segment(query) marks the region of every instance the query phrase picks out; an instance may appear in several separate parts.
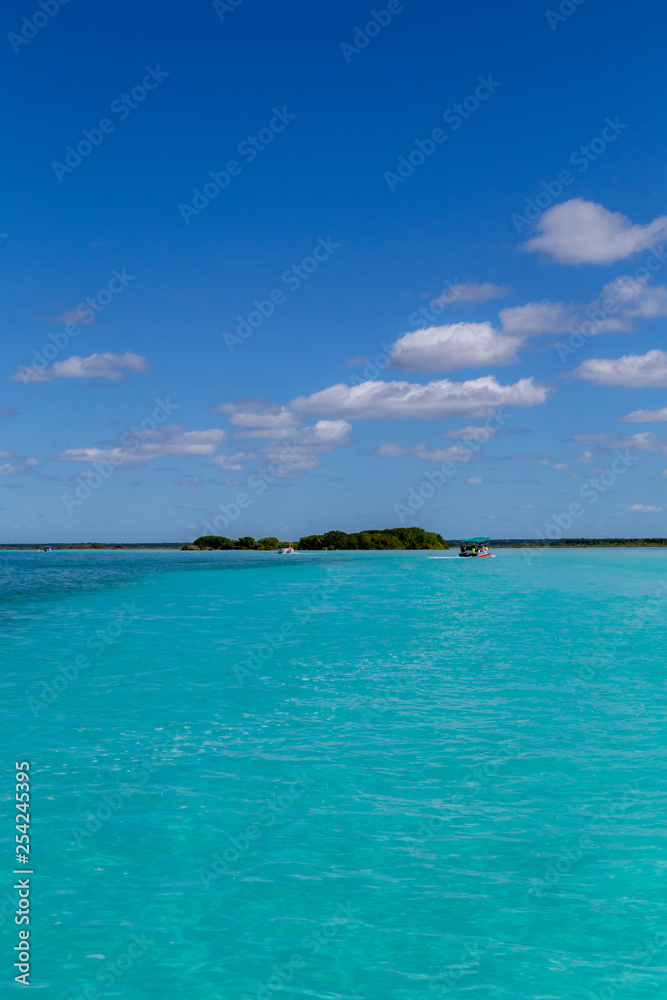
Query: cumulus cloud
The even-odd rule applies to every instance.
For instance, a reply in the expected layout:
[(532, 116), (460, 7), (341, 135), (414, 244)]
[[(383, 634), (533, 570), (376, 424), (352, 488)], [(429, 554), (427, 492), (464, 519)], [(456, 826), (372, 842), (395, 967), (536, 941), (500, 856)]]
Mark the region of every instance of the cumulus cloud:
[(471, 458), (471, 453), (470, 449), (463, 445), (455, 445), (443, 448), (430, 448), (424, 443), (419, 443), (414, 448), (415, 454), (421, 459), (425, 461), (441, 462), (454, 461), (467, 461)]
[(71, 448), (53, 457), (61, 461), (110, 463), (115, 466), (125, 466), (145, 463), (157, 458), (168, 456), (186, 457), (199, 456), (212, 456), (226, 437), (226, 432), (218, 428), (199, 431), (188, 430), (182, 425), (167, 425), (153, 430), (133, 432), (127, 444), (120, 443), (105, 447)]
[(484, 481), (483, 477), (479, 476), (471, 476), (473, 477), (468, 477), (467, 482), (472, 485), (483, 485)]
[(74, 356), (60, 362), (55, 362), (51, 368), (28, 367), (14, 374), (12, 380), (27, 383), (45, 383), (60, 378), (98, 378), (110, 380), (121, 380), (126, 378), (125, 371), (141, 373), (150, 373), (152, 369), (144, 357), (130, 352), (120, 355), (107, 352), (95, 353), (85, 358)]
[(242, 471), (247, 463), (253, 456), (246, 452), (240, 451), (232, 455), (220, 453), (210, 459), (209, 464), (218, 466), (222, 471)]
[(396, 341), (392, 347), (390, 356), (393, 367), (429, 371), (444, 371), (459, 367), (505, 366), (516, 360), (516, 350), (521, 342), (520, 338), (505, 336), (493, 327), (489, 321), (478, 323), (462, 323), (434, 326), (408, 333)]
[(311, 413), (321, 417), (356, 419), (393, 419), (411, 417), (434, 419), (450, 416), (481, 417), (487, 416), (495, 409), (504, 405), (513, 407), (532, 406), (544, 403), (550, 395), (550, 388), (535, 383), (532, 377), (522, 379), (512, 385), (499, 384), (494, 376), (484, 376), (477, 379), (456, 383), (446, 380), (433, 381), (424, 385), (398, 381), (367, 381), (355, 386), (338, 384), (306, 397), (298, 397), (289, 405), (294, 412)]
[(239, 429), (236, 436), (241, 438), (280, 439), (292, 435), (299, 423), (298, 417), (288, 407), (274, 404), (267, 400), (250, 397), (241, 400), (220, 404), (213, 407), (212, 412), (226, 414), (230, 424)]
[(516, 336), (522, 341), (530, 337), (545, 333), (562, 333), (569, 329), (578, 313), (578, 307), (558, 302), (543, 301), (539, 303), (528, 303), (522, 306), (517, 306), (504, 309), (499, 312), (499, 317), (502, 323), (503, 333)]
[(39, 460), (35, 458), (22, 458), (10, 451), (4, 451), (0, 453), (0, 458), (11, 460), (0, 465), (0, 476), (13, 476), (25, 473), (35, 472), (40, 464)]
[(655, 242), (667, 236), (667, 217), (660, 217), (646, 225), (633, 224), (625, 215), (605, 209), (602, 205), (580, 198), (576, 198), (549, 208), (537, 221), (538, 235), (522, 245), (521, 249), (531, 252), (540, 251), (546, 253), (559, 263), (573, 265), (585, 263), (600, 264), (610, 264), (629, 257), (642, 250), (650, 249)]
[(338, 447), (345, 443), (351, 430), (351, 425), (344, 420), (327, 420), (323, 419), (317, 421), (314, 425), (301, 428), (294, 436), (294, 446), (310, 450), (319, 450), (328, 451)]
[(586, 447), (595, 449), (598, 455), (610, 450), (631, 450), (645, 452), (650, 452), (661, 455), (667, 455), (667, 441), (659, 437), (655, 434), (647, 431), (631, 435), (574, 435), (572, 440)]
[(343, 420), (319, 420), (313, 425), (294, 428), (288, 431), (282, 429), (279, 435), (270, 428), (256, 431), (249, 435), (242, 432), (234, 437), (251, 436), (259, 441), (254, 452), (248, 450), (247, 446), (243, 446), (235, 455), (216, 454), (208, 464), (216, 465), (225, 471), (240, 471), (251, 461), (255, 461), (262, 469), (267, 468), (270, 476), (276, 478), (295, 476), (320, 465), (320, 455), (337, 449), (349, 443), (350, 424)]
[(444, 432), (437, 436), (445, 438), (464, 440), (474, 440), (478, 442), (489, 441), (498, 431), (481, 425), (469, 425), (459, 429), (454, 429)]
[[(623, 275), (604, 286), (597, 302), (590, 304), (595, 307), (602, 303), (610, 301), (619, 308), (621, 320), (631, 320), (635, 318), (650, 319), (667, 315), (667, 289), (664, 285), (652, 286), (648, 275), (637, 278), (627, 275)], [(626, 329), (632, 329), (630, 324)]]
[(470, 449), (462, 445), (456, 445), (443, 448), (429, 448), (427, 444), (423, 442), (404, 448), (392, 442), (387, 442), (378, 449), (377, 454), (381, 456), (402, 458), (411, 455), (415, 455), (424, 461), (442, 462), (449, 461), (468, 461), (472, 455)]
[(278, 467), (278, 475), (292, 475), (320, 466), (319, 454), (332, 451), (349, 443), (350, 424), (343, 420), (318, 420), (314, 425), (302, 426), (303, 418), (289, 405), (276, 405), (267, 400), (254, 398), (248, 398), (215, 406), (213, 411), (226, 414), (231, 425), (236, 429), (234, 438), (259, 442), (256, 456), (245, 455), (246, 460), (254, 456), (261, 464), (272, 463)]
[(471, 281), (454, 284), (450, 286), (448, 291), (435, 300), (438, 304), (447, 305), (469, 302), (474, 303), (482, 303), (488, 300), (508, 296), (513, 289), (507, 285), (499, 285), (492, 282), (478, 283)]
[(558, 334), (570, 331), (574, 327), (588, 322), (589, 334), (597, 335), (609, 332), (632, 332), (635, 319), (649, 319), (667, 315), (667, 286), (652, 286), (648, 275), (638, 278), (622, 275), (605, 285), (598, 296), (587, 304), (581, 304), (545, 301), (507, 308), (499, 312), (503, 333), (524, 339), (547, 333)]
[(633, 411), (626, 415), (618, 418), (618, 422), (646, 423), (663, 422), (667, 421), (667, 407), (657, 410), (650, 410), (646, 409)]
[(655, 513), (662, 512), (664, 508), (662, 506), (658, 506), (638, 504), (634, 504), (627, 507), (624, 510), (629, 511), (645, 513)]
[(572, 373), (575, 377), (589, 381), (595, 384), (638, 388), (647, 387), (667, 387), (667, 353), (656, 349), (649, 351), (644, 355), (627, 355), (617, 359), (604, 359), (596, 358), (586, 360)]
[(601, 334), (609, 332), (632, 332), (636, 321), (667, 315), (667, 287), (651, 285), (649, 275), (638, 278), (623, 275), (605, 285), (597, 298), (586, 304), (545, 300), (501, 309), (498, 314), (500, 326), (496, 327), (489, 321), (434, 325), (406, 333), (395, 341), (389, 354), (392, 368), (428, 371), (446, 371), (459, 367), (505, 366), (517, 360), (516, 352), (519, 346), (531, 337), (566, 333), (586, 324), (589, 334)]
[(310, 469), (320, 467), (320, 454), (333, 451), (348, 444), (351, 425), (344, 420), (331, 420), (321, 419), (311, 426), (302, 427), (292, 434), (289, 441), (268, 441), (260, 448), (270, 473), (278, 478), (288, 476), (298, 475)]
[(385, 442), (378, 448), (377, 455), (385, 457), (404, 457), (409, 454), (408, 450), (393, 442)]
[(294, 424), (294, 417), (286, 406), (274, 404), (268, 400), (250, 397), (238, 400), (227, 402), (213, 407), (211, 412), (227, 414), (230, 422), (235, 426), (253, 428), (257, 427), (266, 428), (288, 426)]

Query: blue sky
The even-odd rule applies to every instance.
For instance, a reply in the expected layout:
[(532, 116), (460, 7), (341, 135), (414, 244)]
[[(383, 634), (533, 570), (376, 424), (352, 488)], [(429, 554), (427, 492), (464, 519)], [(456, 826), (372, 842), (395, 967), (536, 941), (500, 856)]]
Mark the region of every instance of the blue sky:
[(3, 11), (6, 151), (0, 229), (5, 354), (0, 451), (2, 541), (179, 541), (207, 532), (295, 537), (316, 531), (419, 524), (452, 538), (481, 533), (496, 537), (665, 535), (667, 364), (662, 338), (667, 315), (667, 205), (664, 193), (664, 85), (658, 81), (666, 14), (651, 0), (632, 18), (626, 4), (593, 0), (451, 8), (419, 0), (278, 5), (261, 0), (203, 3), (196, 9), (170, 3), (98, 7), (26, 0)]

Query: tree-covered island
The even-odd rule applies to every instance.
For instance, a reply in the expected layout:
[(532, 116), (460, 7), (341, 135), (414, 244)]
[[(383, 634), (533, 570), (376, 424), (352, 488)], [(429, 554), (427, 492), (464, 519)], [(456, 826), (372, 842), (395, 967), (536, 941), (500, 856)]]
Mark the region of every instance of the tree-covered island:
[[(308, 535), (294, 543), (294, 548), (305, 551), (348, 550), (405, 550), (448, 549), (447, 543), (440, 534), (417, 527), (400, 527), (389, 529), (371, 529), (354, 533), (333, 530), (321, 535)], [(289, 542), (280, 542), (276, 537), (270, 536), (257, 540), (248, 535), (235, 540), (221, 536), (209, 535), (199, 537), (190, 545), (181, 546), (185, 550), (207, 550), (274, 551)]]

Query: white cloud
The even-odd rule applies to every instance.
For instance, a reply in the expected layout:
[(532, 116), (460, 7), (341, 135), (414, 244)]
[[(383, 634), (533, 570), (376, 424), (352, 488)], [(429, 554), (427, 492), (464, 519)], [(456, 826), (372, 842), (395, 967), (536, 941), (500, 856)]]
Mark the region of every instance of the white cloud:
[(661, 506), (657, 506), (637, 504), (632, 505), (627, 507), (624, 510), (629, 511), (645, 513), (655, 513), (662, 512), (664, 508)]
[(656, 286), (649, 285), (650, 277), (646, 275), (636, 278), (627, 275), (623, 275), (604, 286), (597, 302), (591, 304), (592, 308), (606, 301), (610, 301), (620, 307), (620, 316), (627, 319), (641, 318), (648, 319), (667, 315), (667, 289), (664, 285)]
[(66, 324), (71, 322), (78, 323), (84, 323), (89, 316), (89, 322), (94, 319), (96, 315), (93, 311), (85, 308), (80, 309), (76, 307), (64, 311), (55, 316), (42, 313), (37, 314), (36, 318), (42, 322), (53, 324)]
[(424, 441), (404, 449), (391, 441), (379, 447), (377, 454), (382, 456), (399, 457), (405, 457), (409, 455), (415, 455), (423, 461), (441, 462), (454, 461), (468, 461), (472, 454), (469, 448), (463, 445), (455, 445), (447, 447), (430, 448)]
[(462, 445), (455, 445), (444, 448), (435, 448), (429, 449), (425, 443), (420, 443), (415, 446), (413, 450), (421, 460), (437, 462), (458, 461), (467, 461), (471, 458), (471, 453), (470, 449)]
[(637, 410), (618, 418), (618, 422), (648, 423), (661, 422), (667, 421), (667, 407), (657, 410)]
[(131, 435), (129, 445), (120, 444), (109, 447), (72, 448), (53, 457), (57, 460), (79, 462), (93, 462), (110, 463), (115, 466), (123, 466), (142, 463), (166, 456), (188, 457), (213, 455), (226, 436), (226, 431), (217, 428), (200, 431), (189, 431), (182, 425), (166, 425), (155, 430), (135, 432)]
[(12, 381), (21, 381), (25, 383), (44, 383), (60, 378), (99, 378), (111, 380), (120, 380), (126, 377), (123, 370), (142, 373), (150, 373), (152, 369), (144, 357), (128, 351), (121, 355), (106, 352), (104, 353), (94, 353), (85, 359), (75, 355), (61, 362), (55, 362), (50, 369), (34, 367), (25, 368), (11, 376)]
[(498, 285), (492, 282), (477, 283), (470, 281), (450, 286), (449, 291), (435, 300), (439, 304), (443, 305), (456, 304), (465, 302), (482, 303), (488, 300), (507, 296), (513, 290), (507, 285)]
[(519, 346), (529, 338), (547, 334), (563, 334), (585, 324), (589, 334), (597, 335), (613, 331), (632, 332), (635, 321), (667, 315), (667, 286), (652, 286), (648, 275), (637, 279), (624, 274), (604, 286), (597, 298), (585, 305), (547, 300), (506, 308), (499, 311), (500, 328), (494, 327), (490, 321), (449, 324), (431, 326), (407, 333), (396, 340), (391, 349), (391, 363), (394, 368), (427, 371), (445, 371), (462, 367), (505, 366), (517, 360), (516, 353)]
[(231, 425), (243, 429), (243, 436), (261, 436), (261, 434), (255, 435), (255, 431), (280, 431), (294, 429), (298, 422), (296, 416), (287, 407), (274, 404), (269, 401), (250, 397), (236, 401), (217, 405), (212, 408), (212, 412), (226, 414)]
[(281, 441), (293, 437), (296, 432), (297, 422), (295, 421), (291, 426), (282, 428), (278, 427), (274, 428), (260, 428), (252, 430), (240, 430), (233, 435), (237, 439), (251, 439)]
[(444, 371), (459, 367), (482, 367), (488, 365), (506, 366), (516, 360), (516, 350), (522, 341), (518, 338), (507, 337), (492, 327), (490, 323), (486, 321), (481, 323), (460, 323), (422, 329), (406, 334), (395, 342), (391, 350), (392, 367), (398, 368), (417, 369), (423, 371)]
[(499, 317), (502, 323), (503, 333), (517, 336), (522, 340), (544, 333), (561, 333), (569, 330), (575, 318), (577, 307), (559, 302), (545, 301), (538, 303), (528, 303), (522, 306), (517, 306), (500, 310)]
[(585, 305), (546, 301), (507, 308), (499, 312), (503, 333), (525, 339), (547, 333), (558, 334), (570, 331), (572, 327), (588, 323), (589, 335), (597, 335), (609, 332), (632, 332), (634, 319), (650, 319), (667, 314), (667, 286), (652, 286), (648, 275), (637, 278), (627, 275), (622, 275), (605, 285), (597, 298)]
[(583, 362), (573, 373), (576, 377), (601, 385), (619, 386), (639, 388), (646, 387), (667, 387), (667, 353), (654, 348), (643, 355), (627, 355), (617, 359), (590, 359)]
[(483, 485), (484, 481), (483, 477), (479, 476), (475, 476), (471, 477), (468, 477), (467, 482), (472, 485)]
[[(241, 471), (252, 459), (262, 468), (266, 467), (269, 475), (275, 478), (280, 478), (298, 475), (310, 469), (320, 467), (320, 454), (335, 450), (349, 443), (350, 424), (343, 420), (318, 420), (315, 424), (282, 432), (278, 436), (271, 429), (264, 431), (258, 430), (252, 437), (265, 439), (256, 452), (242, 450), (233, 455), (218, 454), (211, 459), (209, 464), (216, 465), (225, 471)], [(247, 436), (243, 434), (235, 436)]]
[(490, 440), (498, 432), (481, 425), (469, 425), (459, 429), (453, 429), (436, 436), (444, 438), (463, 440), (474, 440), (480, 443)]
[(12, 460), (0, 465), (0, 476), (13, 476), (28, 472), (34, 472), (40, 464), (39, 460), (35, 458), (21, 458), (11, 451), (4, 451), (0, 453), (0, 458)]
[(652, 247), (655, 242), (667, 236), (667, 217), (660, 217), (647, 225), (635, 225), (623, 214), (609, 211), (599, 204), (576, 198), (549, 208), (536, 223), (539, 235), (522, 245), (521, 249), (528, 251), (542, 251), (561, 264), (610, 264)]
[(512, 385), (499, 384), (494, 376), (484, 376), (477, 379), (456, 383), (446, 380), (433, 381), (424, 385), (398, 381), (368, 381), (355, 386), (338, 384), (311, 395), (293, 400), (290, 406), (296, 412), (312, 413), (322, 417), (339, 417), (351, 419), (391, 419), (411, 417), (434, 419), (449, 416), (484, 417), (500, 406), (531, 406), (544, 403), (550, 395), (550, 389), (535, 383), (532, 377), (522, 379)]
[(295, 433), (294, 442), (296, 447), (311, 450), (329, 451), (339, 447), (346, 442), (352, 426), (344, 420), (318, 420), (315, 425), (301, 428)]
[(667, 441), (660, 438), (655, 434), (647, 431), (629, 435), (574, 435), (573, 440), (580, 444), (596, 449), (598, 454), (614, 449), (633, 450), (645, 452), (650, 452), (662, 455), (667, 455)]
[(399, 457), (404, 457), (410, 453), (405, 449), (393, 442), (387, 442), (380, 446), (377, 452), (378, 456)]
[(247, 463), (253, 456), (246, 452), (239, 451), (233, 455), (224, 454), (220, 453), (211, 458), (208, 464), (215, 465), (224, 471), (242, 471)]
[(293, 433), (289, 441), (285, 442), (269, 441), (262, 446), (262, 452), (268, 465), (268, 472), (277, 477), (294, 476), (320, 465), (320, 454), (333, 451), (348, 444), (351, 425), (344, 420), (327, 420), (321, 419), (311, 426), (303, 427)]

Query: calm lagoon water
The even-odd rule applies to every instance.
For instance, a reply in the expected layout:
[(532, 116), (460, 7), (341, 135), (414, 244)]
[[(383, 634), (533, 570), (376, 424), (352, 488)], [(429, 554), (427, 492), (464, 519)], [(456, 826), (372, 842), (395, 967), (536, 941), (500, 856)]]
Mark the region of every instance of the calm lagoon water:
[[(137, 1000), (271, 1000), (278, 997), (332, 1000), (418, 1000), (453, 995), (487, 1000), (588, 998), (640, 1000), (665, 996), (667, 987), (666, 678), (667, 553), (660, 550), (560, 550), (536, 554), (500, 549), (492, 560), (462, 560), (450, 553), (237, 554), (162, 552), (4, 553), (2, 557), (3, 800), (9, 805), (16, 759), (32, 762), (32, 986), (50, 998)], [(13, 981), (12, 812), (5, 809), (2, 914), (4, 983)]]

